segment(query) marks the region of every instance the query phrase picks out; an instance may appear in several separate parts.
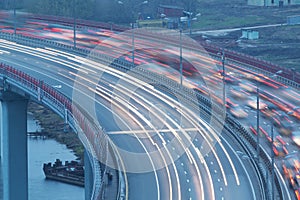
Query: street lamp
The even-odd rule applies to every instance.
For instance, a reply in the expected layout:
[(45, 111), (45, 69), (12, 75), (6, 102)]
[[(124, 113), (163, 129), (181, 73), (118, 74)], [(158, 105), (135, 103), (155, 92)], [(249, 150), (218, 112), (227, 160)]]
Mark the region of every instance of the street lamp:
[(182, 87), (183, 74), (183, 70), (182, 55), (182, 27), (180, 27), (180, 84)]
[[(182, 59), (183, 61), (182, 54), (182, 23), (187, 20), (186, 19), (185, 17), (181, 17), (179, 22), (180, 28), (180, 84), (182, 87), (183, 79), (183, 66)], [(163, 17), (167, 16), (165, 14), (161, 14), (162, 18)], [(187, 15), (187, 13), (191, 14), (193, 14), (185, 11), (184, 11)], [(191, 33), (191, 28), (190, 30), (190, 35)], [(224, 69), (224, 65), (223, 63), (223, 67)], [(223, 53), (224, 55), (224, 52)]]
[(226, 105), (226, 80), (225, 65), (225, 53), (224, 49), (222, 49), (222, 53), (218, 52), (220, 53), (217, 53), (217, 55), (221, 55), (222, 67), (222, 71), (221, 76), (222, 74), (223, 88), (223, 103), (225, 107)]
[(201, 16), (201, 13), (197, 13), (194, 18), (191, 19), (190, 24), (190, 37), (192, 34), (192, 21), (196, 21), (198, 18), (199, 17)]
[(183, 80), (183, 65), (182, 50), (182, 34), (183, 28), (182, 23), (186, 21), (187, 20), (183, 17), (181, 17), (179, 21), (180, 35), (180, 40), (179, 38), (180, 42), (180, 86), (182, 86)]
[[(134, 66), (135, 63), (135, 45), (134, 30), (134, 23), (135, 25), (134, 19), (135, 17), (134, 10), (134, 8), (132, 12), (133, 14), (132, 32), (132, 62)], [(137, 7), (141, 6), (142, 5), (148, 4), (148, 1), (146, 1), (148, 0), (144, 1), (137, 5)]]
[(275, 171), (274, 167), (275, 169), (274, 162), (274, 153), (273, 149), (274, 143), (274, 128), (272, 123), (271, 128), (271, 135), (272, 141), (271, 150), (272, 154), (271, 152), (272, 160), (272, 172), (271, 176), (272, 174), (271, 179), (271, 188), (272, 198), (270, 199), (274, 200), (274, 183)]
[(226, 80), (225, 65), (225, 52), (223, 48), (222, 53), (222, 58), (221, 56), (222, 60), (222, 64), (223, 76), (223, 101), (225, 108), (226, 106)]
[(295, 75), (296, 69), (295, 68), (291, 68), (292, 74), (292, 80), (294, 83), (295, 79)]
[(75, 5), (75, 0), (73, 0), (73, 34), (74, 48), (76, 48), (76, 15), (75, 17), (76, 14), (75, 7), (76, 3)]
[[(257, 156), (256, 154), (257, 158), (257, 162), (259, 163), (259, 151), (260, 153), (259, 140), (260, 137), (259, 134), (260, 136), (259, 132), (260, 128), (259, 130), (259, 123), (260, 125), (259, 120), (260, 109), (259, 102), (259, 84), (257, 81), (256, 85), (257, 89), (257, 128), (256, 126), (257, 130), (256, 129), (257, 133)], [(282, 73), (284, 71), (280, 70), (276, 72), (270, 77), (275, 77)]]
[(192, 33), (192, 21), (198, 20), (197, 19), (197, 17), (201, 16), (201, 13), (197, 13), (194, 18), (192, 18), (193, 14), (192, 12), (184, 11), (183, 12), (184, 14), (188, 16), (188, 22), (189, 34), (191, 37)]
[(16, 0), (14, 0), (13, 12), (14, 14), (14, 33), (16, 36)]
[[(140, 6), (143, 5), (148, 4), (148, 1), (146, 0), (138, 4), (133, 8), (132, 9), (132, 22), (133, 20), (132, 24), (131, 29), (132, 27), (132, 60), (133, 66), (135, 62), (134, 63), (135, 59), (135, 40), (134, 29), (135, 19), (134, 21), (135, 17), (135, 8)], [(124, 4), (124, 2), (123, 1), (119, 1), (116, 3), (120, 4)]]
[(260, 151), (259, 146), (259, 137), (260, 139), (259, 134), (259, 123), (260, 125), (259, 120), (259, 112), (260, 114), (259, 108), (260, 110), (259, 105), (259, 86), (258, 81), (256, 85), (257, 89), (256, 87), (257, 91), (257, 131), (256, 129), (257, 133), (257, 142), (256, 140), (257, 144), (257, 149), (256, 147), (257, 151), (257, 163), (259, 163), (259, 155)]

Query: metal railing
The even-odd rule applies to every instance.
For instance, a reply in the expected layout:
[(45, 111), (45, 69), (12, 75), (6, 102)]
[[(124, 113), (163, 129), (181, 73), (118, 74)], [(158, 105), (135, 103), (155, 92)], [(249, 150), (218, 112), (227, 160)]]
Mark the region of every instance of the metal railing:
[[(227, 131), (231, 133), (231, 135), (237, 139), (242, 146), (246, 149), (248, 153), (251, 157), (255, 154), (253, 149), (257, 148), (256, 147), (256, 142), (253, 136), (240, 124), (235, 120), (227, 116), (226, 121), (225, 127)], [(37, 46), (42, 47), (47, 46), (54, 47), (86, 55), (91, 52), (87, 49), (82, 49), (78, 48), (74, 49), (73, 47), (67, 45), (63, 45), (52, 41), (44, 41), (23, 36), (16, 36), (12, 34), (6, 34), (0, 33), (0, 37), (9, 40), (32, 46)], [(131, 69), (134, 67), (131, 62), (115, 59), (92, 52), (92, 56), (97, 58), (100, 61), (105, 64), (109, 64), (114, 67), (120, 70), (126, 71)], [(177, 82), (174, 81), (161, 76), (150, 72), (143, 69), (135, 68), (140, 70), (139, 77), (149, 78), (150, 77), (156, 77), (160, 82), (172, 87), (175, 90), (172, 92), (177, 92), (180, 87)], [(201, 107), (207, 114), (211, 114), (211, 102), (205, 97), (200, 94), (197, 94)], [(263, 186), (266, 187), (267, 183), (265, 178), (266, 170), (261, 164), (255, 167), (260, 175), (260, 179)], [(260, 155), (263, 160), (263, 163), (266, 163), (267, 168), (270, 172), (270, 161), (268, 157), (264, 151), (260, 151)], [(276, 187), (281, 198), (283, 196), (280, 184), (279, 176), (275, 176), (275, 181)], [(56, 100), (60, 96), (55, 96), (55, 93), (50, 95), (50, 91), (46, 93), (51, 96), (46, 97), (52, 101)], [(190, 90), (183, 87), (182, 90), (186, 92), (190, 92)], [(83, 123), (80, 118), (76, 121), (80, 124)], [(87, 133), (87, 139), (91, 139), (91, 135)], [(184, 96), (188, 98), (188, 94)], [(219, 111), (222, 112), (222, 110)]]
[[(98, 135), (104, 135), (100, 130), (95, 131), (94, 127), (93, 129), (94, 124), (87, 120), (86, 116), (82, 114), (79, 107), (72, 104), (71, 100), (47, 84), (25, 73), (10, 66), (0, 63), (0, 77), (3, 81), (3, 88), (6, 90), (17, 91), (16, 88), (20, 88), (24, 91), (29, 95), (39, 102), (44, 104), (48, 106), (59, 115), (63, 118), (67, 118), (67, 120), (71, 128), (76, 132), (83, 143), (85, 147), (93, 156), (90, 160), (94, 171), (94, 185), (92, 194), (93, 200), (95, 196), (97, 196), (101, 186), (98, 182), (102, 180), (102, 176), (98, 160), (97, 161), (98, 156), (101, 156), (100, 151), (94, 151), (100, 148), (95, 148), (101, 138), (102, 137), (95, 137), (95, 133)], [(95, 143), (91, 143), (94, 139)], [(98, 138), (99, 140), (95, 139)]]
[[(273, 74), (280, 70), (283, 72), (279, 77), (278, 75), (278, 80), (285, 84), (300, 89), (300, 73), (290, 69), (285, 68), (275, 64), (268, 61), (262, 60), (252, 56), (230, 50), (224, 49), (227, 59), (241, 63), (248, 67), (253, 67), (262, 73), (266, 75)], [(99, 22), (88, 20), (77, 19), (75, 24), (79, 27), (93, 28), (108, 29), (106, 30), (112, 29), (116, 31), (125, 31), (130, 29), (130, 27), (116, 25), (116, 24), (107, 23), (103, 22)], [(68, 26), (73, 26), (74, 23), (73, 18), (65, 17), (60, 17), (44, 15), (30, 14), (28, 18), (36, 20), (48, 21)], [(215, 55), (223, 50), (220, 47), (200, 41), (198, 41), (210, 54)], [(174, 41), (167, 35), (163, 36), (165, 41)], [(147, 33), (144, 34), (147, 35)], [(151, 36), (151, 34), (148, 35)]]

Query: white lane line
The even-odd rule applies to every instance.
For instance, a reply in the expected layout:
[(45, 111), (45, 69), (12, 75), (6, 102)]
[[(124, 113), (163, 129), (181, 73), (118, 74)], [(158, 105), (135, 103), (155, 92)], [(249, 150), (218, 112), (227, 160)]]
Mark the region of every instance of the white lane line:
[(250, 176), (247, 170), (246, 169), (246, 168), (238, 155), (237, 152), (242, 153), (244, 152), (238, 151), (236, 152), (233, 148), (228, 142), (227, 139), (226, 141), (224, 137), (223, 140), (227, 145), (236, 157), (240, 163), (246, 175), (248, 180), (249, 180), (249, 182), (251, 189), (254, 200), (256, 200), (256, 197), (254, 188), (252, 182), (250, 178)]
[(182, 130), (189, 131), (197, 131), (197, 129), (195, 128), (188, 128), (184, 129), (165, 129), (147, 130), (147, 128), (144, 132), (144, 130), (139, 130), (123, 131), (109, 131), (108, 134), (137, 134), (141, 133), (141, 134), (145, 132), (146, 131), (150, 133), (160, 132), (162, 134), (174, 131), (177, 132), (181, 132)]

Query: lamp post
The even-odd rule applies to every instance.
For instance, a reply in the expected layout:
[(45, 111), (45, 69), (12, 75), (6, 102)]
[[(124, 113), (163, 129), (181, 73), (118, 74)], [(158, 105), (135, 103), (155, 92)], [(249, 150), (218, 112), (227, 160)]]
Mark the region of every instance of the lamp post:
[(191, 37), (192, 33), (192, 21), (198, 20), (197, 19), (197, 17), (201, 16), (201, 13), (197, 13), (194, 18), (192, 18), (193, 14), (192, 12), (184, 11), (183, 12), (184, 14), (188, 16), (188, 18), (187, 23), (188, 21), (189, 34)]
[(222, 71), (223, 75), (223, 103), (225, 107), (226, 105), (226, 80), (225, 65), (225, 52), (223, 48), (222, 53), (222, 57), (221, 55), (222, 63), (222, 67), (223, 73)]
[(76, 4), (75, 5), (75, 0), (73, 0), (73, 34), (74, 48), (76, 48), (76, 12), (75, 8)]
[(217, 53), (217, 55), (221, 56), (222, 66), (222, 71), (221, 76), (222, 74), (223, 90), (223, 103), (225, 107), (226, 105), (226, 80), (225, 65), (225, 53), (224, 49), (222, 49), (222, 53), (220, 52)]
[(14, 20), (14, 34), (16, 34), (16, 0), (14, 0), (13, 3), (14, 5), (13, 6)]
[(259, 120), (259, 115), (260, 111), (259, 102), (259, 83), (257, 83), (256, 85), (257, 89), (256, 87), (257, 91), (257, 139), (256, 137), (257, 141), (256, 140), (257, 144), (257, 148), (256, 146), (257, 154), (257, 163), (259, 163), (259, 152), (260, 154), (259, 141), (260, 137), (259, 136), (259, 129), (260, 131), (259, 127), (259, 123), (260, 125)]
[[(260, 128), (259, 130), (259, 116), (260, 112), (259, 101), (259, 84), (257, 81), (256, 85), (257, 89), (257, 156), (256, 154), (257, 158), (257, 162), (259, 163), (259, 155), (260, 151), (259, 142), (260, 137), (259, 134), (260, 136), (259, 132)], [(284, 72), (281, 70), (280, 70), (276, 72), (270, 77), (276, 77), (280, 74)]]
[(134, 32), (134, 21), (132, 24), (132, 63), (134, 67), (135, 63), (134, 60), (135, 62), (135, 40), (134, 35), (135, 37)]
[(295, 68), (291, 68), (292, 74), (292, 80), (294, 83), (295, 79), (295, 75), (296, 69)]
[[(133, 8), (132, 9), (132, 27), (131, 25), (132, 31), (132, 62), (134, 66), (135, 56), (135, 36), (134, 32), (135, 16), (135, 8), (140, 6), (143, 5), (148, 4), (148, 1), (146, 0), (142, 2), (136, 5), (137, 6)], [(121, 0), (117, 1), (118, 4), (124, 4), (123, 1), (119, 1)]]
[(274, 141), (274, 128), (272, 123), (271, 128), (271, 135), (272, 141), (271, 148), (272, 164), (271, 185), (271, 190), (272, 196), (271, 200), (274, 200), (274, 180), (275, 172), (274, 167), (275, 169), (274, 162), (274, 153), (273, 149)]
[(182, 27), (180, 27), (180, 84), (182, 87), (183, 74), (183, 70), (182, 55)]
[(191, 18), (190, 16), (190, 37), (192, 34), (192, 21), (196, 21), (198, 18), (197, 17), (201, 16), (201, 13), (197, 13), (194, 18)]

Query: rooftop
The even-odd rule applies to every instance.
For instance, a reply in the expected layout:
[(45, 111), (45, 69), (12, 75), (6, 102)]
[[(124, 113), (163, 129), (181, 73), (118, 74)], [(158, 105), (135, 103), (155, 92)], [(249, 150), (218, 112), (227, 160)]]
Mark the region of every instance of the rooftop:
[(171, 5), (164, 5), (160, 4), (159, 7), (163, 8), (176, 9), (183, 9), (181, 10), (185, 9), (182, 7)]

